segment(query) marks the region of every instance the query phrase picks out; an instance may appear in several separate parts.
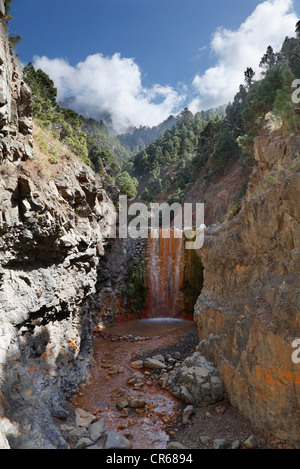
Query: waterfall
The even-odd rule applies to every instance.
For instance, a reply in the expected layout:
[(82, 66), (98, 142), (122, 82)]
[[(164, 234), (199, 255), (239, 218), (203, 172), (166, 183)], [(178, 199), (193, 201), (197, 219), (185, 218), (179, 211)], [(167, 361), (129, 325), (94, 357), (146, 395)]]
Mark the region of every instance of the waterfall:
[(183, 236), (175, 238), (175, 230), (160, 229), (150, 231), (149, 250), (148, 277), (148, 289), (146, 307), (146, 315), (153, 318), (166, 317), (176, 318), (183, 317), (184, 309), (184, 300), (182, 291), (184, 275), (184, 241)]

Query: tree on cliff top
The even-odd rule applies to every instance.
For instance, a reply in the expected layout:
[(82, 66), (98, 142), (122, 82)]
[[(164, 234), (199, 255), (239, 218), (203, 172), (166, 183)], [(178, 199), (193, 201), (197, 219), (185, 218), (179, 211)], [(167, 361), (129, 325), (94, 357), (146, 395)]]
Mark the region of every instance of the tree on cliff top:
[(270, 69), (274, 67), (276, 63), (276, 55), (274, 52), (273, 48), (270, 46), (268, 46), (266, 53), (265, 53), (260, 62), (259, 66), (264, 69), (265, 72)]

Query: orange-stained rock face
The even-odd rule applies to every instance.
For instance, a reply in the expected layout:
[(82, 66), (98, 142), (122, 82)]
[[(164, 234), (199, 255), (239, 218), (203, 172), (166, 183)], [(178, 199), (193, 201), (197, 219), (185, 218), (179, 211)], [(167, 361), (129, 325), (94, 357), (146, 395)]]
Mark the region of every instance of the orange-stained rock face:
[(157, 230), (158, 238), (150, 237), (149, 244), (148, 282), (147, 302), (145, 310), (147, 317), (181, 317), (184, 313), (184, 305), (182, 287), (183, 289), (184, 267), (184, 242), (182, 238), (175, 238), (173, 230)]
[(198, 327), (201, 351), (216, 364), (231, 401), (237, 407), (261, 429), (300, 447), (300, 365), (292, 361), (294, 338), (300, 338), (300, 203), (299, 151), (300, 147), (300, 136), (278, 141), (260, 137), (255, 140), (255, 157), (257, 161), (244, 206), (238, 215), (230, 221), (218, 227), (213, 225), (206, 232), (204, 247), (198, 253), (204, 265), (204, 287), (195, 307), (195, 318)]
[(185, 249), (185, 239), (182, 234), (173, 230), (160, 229), (155, 232), (157, 237), (151, 236), (149, 240), (148, 283), (147, 298), (145, 312), (146, 317), (164, 317), (192, 319), (194, 305), (202, 287), (202, 265), (195, 252)]

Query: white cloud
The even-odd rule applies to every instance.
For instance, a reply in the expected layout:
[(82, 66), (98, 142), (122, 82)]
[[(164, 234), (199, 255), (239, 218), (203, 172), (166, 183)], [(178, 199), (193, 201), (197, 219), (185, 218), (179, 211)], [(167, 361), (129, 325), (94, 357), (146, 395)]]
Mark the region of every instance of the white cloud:
[[(201, 75), (196, 75), (190, 90), (184, 83), (178, 83), (177, 88), (155, 84), (150, 89), (143, 86), (140, 68), (132, 58), (122, 58), (118, 52), (111, 57), (106, 57), (101, 54), (90, 55), (83, 61), (72, 67), (65, 59), (50, 59), (46, 57), (35, 57), (33, 63), (36, 68), (41, 68), (53, 79), (58, 91), (59, 98), (74, 96), (72, 108), (83, 115), (99, 119), (108, 113), (111, 117), (113, 130), (118, 133), (125, 131), (131, 126), (148, 125), (157, 125), (171, 114), (178, 114), (186, 104), (193, 113), (230, 102), (238, 90), (240, 84), (244, 82), (244, 71), (251, 66), (259, 76), (259, 63), (269, 44), (275, 51), (279, 51), (285, 36), (294, 36), (296, 23), (298, 19), (293, 9), (294, 0), (266, 0), (258, 5), (254, 11), (240, 26), (237, 30), (231, 30), (221, 27), (216, 30), (212, 37), (210, 48), (216, 57), (216, 65), (208, 69)], [(198, 50), (204, 53), (206, 46)]]
[(195, 76), (193, 84), (196, 95), (188, 106), (192, 112), (224, 104), (232, 100), (238, 89), (240, 84), (244, 82), (244, 72), (247, 67), (252, 67), (259, 76), (259, 62), (270, 44), (275, 51), (279, 51), (285, 36), (293, 36), (295, 32), (295, 26), (298, 19), (293, 9), (293, 0), (267, 0), (257, 6), (253, 13), (242, 23), (238, 30), (234, 31), (220, 27), (213, 35), (211, 43), (211, 49), (218, 59), (215, 66), (206, 70), (204, 74)]
[(111, 57), (105, 57), (101, 54), (89, 55), (84, 62), (80, 62), (73, 68), (65, 59), (50, 59), (46, 57), (34, 57), (33, 63), (36, 69), (40, 68), (52, 78), (58, 90), (58, 97), (75, 96), (72, 107), (78, 112), (98, 120), (105, 112), (111, 115), (113, 129), (118, 133), (125, 131), (131, 125), (155, 125), (161, 122), (171, 114), (180, 111), (184, 96), (180, 94), (170, 86), (163, 86), (156, 84), (149, 89), (143, 87), (140, 69), (133, 59), (127, 58), (121, 58), (120, 54), (116, 53)]

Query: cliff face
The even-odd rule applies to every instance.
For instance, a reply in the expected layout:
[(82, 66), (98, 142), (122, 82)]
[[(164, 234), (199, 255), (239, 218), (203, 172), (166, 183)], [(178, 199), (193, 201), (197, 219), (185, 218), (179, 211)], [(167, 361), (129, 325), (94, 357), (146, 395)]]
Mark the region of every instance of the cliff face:
[(236, 406), (260, 428), (300, 447), (300, 364), (293, 363), (292, 356), (293, 352), (292, 343), (296, 338), (300, 338), (300, 178), (300, 136), (281, 138), (270, 135), (255, 138), (255, 152), (256, 166), (251, 179), (245, 204), (239, 214), (231, 220), (219, 226), (213, 225), (207, 230), (204, 246), (199, 252), (204, 268), (204, 287), (195, 307), (195, 319), (199, 328), (200, 350), (216, 364), (231, 402)]
[(34, 151), (32, 135), (32, 108), (30, 91), (23, 80), (21, 68), (10, 49), (5, 32), (1, 25), (0, 45), (0, 269), (0, 447), (58, 448), (67, 446), (56, 429), (52, 417), (65, 418), (64, 402), (78, 387), (87, 374), (92, 358), (91, 336), (93, 324), (87, 298), (95, 291), (99, 258), (104, 252), (104, 245), (113, 221), (114, 210), (100, 182), (89, 167), (82, 164), (73, 157), (62, 156), (58, 164), (44, 167)]

